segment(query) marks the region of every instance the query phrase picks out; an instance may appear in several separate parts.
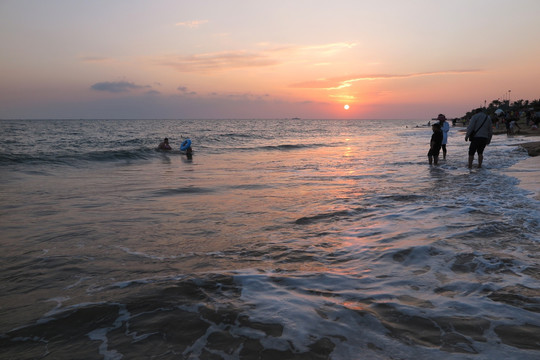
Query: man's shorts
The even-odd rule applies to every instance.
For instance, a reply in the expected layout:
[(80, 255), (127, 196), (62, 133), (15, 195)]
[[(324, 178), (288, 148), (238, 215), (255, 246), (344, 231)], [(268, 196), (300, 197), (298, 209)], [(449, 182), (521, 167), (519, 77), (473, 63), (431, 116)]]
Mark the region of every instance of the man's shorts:
[(473, 137), (471, 141), (469, 148), (469, 153), (468, 151), (469, 156), (473, 156), (476, 152), (479, 155), (483, 155), (483, 152), (486, 146), (487, 146), (488, 140), (487, 138), (479, 137)]

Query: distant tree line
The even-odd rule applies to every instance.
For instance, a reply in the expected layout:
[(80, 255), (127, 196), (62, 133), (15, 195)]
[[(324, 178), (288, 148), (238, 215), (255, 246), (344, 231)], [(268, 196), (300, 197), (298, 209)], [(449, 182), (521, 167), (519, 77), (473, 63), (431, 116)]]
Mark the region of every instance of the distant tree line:
[[(512, 113), (519, 114), (523, 112), (534, 112), (532, 113), (540, 112), (540, 99), (531, 101), (527, 100), (518, 100), (511, 103), (509, 100), (499, 101), (501, 100), (493, 100), (487, 107), (479, 108), (492, 116), (496, 110), (500, 109), (507, 113)], [(474, 115), (478, 109), (473, 109), (465, 114), (462, 118), (464, 119), (468, 119)]]

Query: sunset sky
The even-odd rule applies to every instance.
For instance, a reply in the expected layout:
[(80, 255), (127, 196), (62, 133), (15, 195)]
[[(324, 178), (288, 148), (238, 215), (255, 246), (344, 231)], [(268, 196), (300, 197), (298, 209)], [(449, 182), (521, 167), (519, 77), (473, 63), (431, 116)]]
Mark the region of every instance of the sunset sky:
[(540, 99), (540, 0), (378, 0), (302, 0), (246, 1), (206, 0), (125, 0), (89, 1), (67, 0), (0, 0), (0, 118), (290, 118), (429, 119), (441, 112), (453, 118), (494, 99)]

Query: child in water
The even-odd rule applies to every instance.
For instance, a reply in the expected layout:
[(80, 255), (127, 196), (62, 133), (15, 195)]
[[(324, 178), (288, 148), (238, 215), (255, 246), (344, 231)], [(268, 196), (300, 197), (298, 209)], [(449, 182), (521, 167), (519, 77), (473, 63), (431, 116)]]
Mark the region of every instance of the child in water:
[(430, 149), (427, 155), (428, 155), (429, 164), (431, 165), (433, 164), (438, 165), (438, 159), (443, 140), (443, 134), (441, 130), (441, 127), (439, 123), (432, 124), (433, 133), (430, 142)]

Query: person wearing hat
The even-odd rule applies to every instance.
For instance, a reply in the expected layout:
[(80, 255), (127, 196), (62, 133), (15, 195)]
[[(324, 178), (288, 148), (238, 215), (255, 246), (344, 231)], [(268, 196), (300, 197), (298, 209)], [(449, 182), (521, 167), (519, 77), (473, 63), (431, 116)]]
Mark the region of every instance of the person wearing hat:
[(439, 114), (437, 120), (438, 118), (440, 126), (443, 134), (443, 138), (441, 147), (443, 154), (443, 159), (445, 160), (446, 158), (447, 150), (446, 146), (448, 137), (448, 133), (450, 129), (449, 125), (444, 114)]

